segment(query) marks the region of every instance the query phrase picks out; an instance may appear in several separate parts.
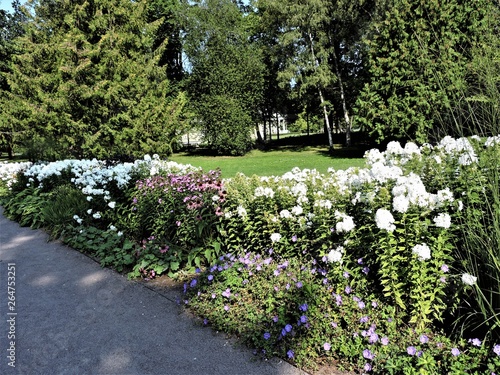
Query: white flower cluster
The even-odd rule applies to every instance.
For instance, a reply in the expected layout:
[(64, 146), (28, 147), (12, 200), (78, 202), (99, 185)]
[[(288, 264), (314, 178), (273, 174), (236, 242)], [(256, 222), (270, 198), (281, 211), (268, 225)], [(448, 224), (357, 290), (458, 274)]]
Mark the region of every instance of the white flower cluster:
[(261, 197), (265, 197), (271, 199), (274, 197), (275, 193), (273, 189), (272, 188), (259, 186), (255, 190), (254, 195), (256, 198)]
[(449, 214), (447, 213), (441, 213), (433, 219), (434, 222), (437, 227), (445, 228), (446, 229), (450, 228), (451, 224), (451, 218)]
[(375, 220), (376, 224), (379, 229), (389, 231), (387, 232), (392, 232), (397, 228), (394, 224), (395, 221), (393, 216), (391, 212), (385, 209), (378, 209), (375, 216)]
[(478, 159), (474, 149), (470, 142), (467, 138), (463, 138), (455, 139), (449, 136), (445, 136), (439, 143), (436, 147), (438, 149), (444, 150), (445, 153), (454, 157), (458, 157), (458, 163), (465, 166), (477, 163)]
[(431, 258), (431, 251), (428, 245), (424, 244), (418, 244), (413, 247), (412, 252), (417, 255), (419, 260), (422, 261), (427, 260)]
[(477, 277), (467, 273), (464, 273), (461, 278), (462, 282), (467, 285), (471, 286), (475, 285), (477, 281)]
[(0, 180), (4, 182), (9, 189), (13, 183), (17, 182), (17, 174), (25, 170), (30, 167), (31, 167), (32, 163), (30, 162), (20, 162), (14, 163), (4, 162), (0, 162)]
[(327, 258), (328, 262), (333, 263), (342, 263), (342, 257), (345, 250), (343, 246), (340, 246), (335, 249), (333, 249), (328, 253)]
[(338, 211), (337, 212), (336, 210), (334, 215), (337, 220), (339, 220), (336, 224), (336, 228), (335, 228), (337, 232), (349, 232), (355, 228), (355, 225), (352, 217)]

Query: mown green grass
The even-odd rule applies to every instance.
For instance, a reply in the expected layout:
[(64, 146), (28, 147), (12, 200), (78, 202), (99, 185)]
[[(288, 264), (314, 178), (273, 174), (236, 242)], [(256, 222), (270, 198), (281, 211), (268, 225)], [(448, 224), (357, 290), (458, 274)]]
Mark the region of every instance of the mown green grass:
[(220, 167), (222, 173), (222, 177), (227, 178), (234, 177), (239, 172), (249, 176), (254, 175), (264, 176), (281, 175), (289, 171), (295, 167), (312, 169), (316, 169), (321, 173), (326, 173), (328, 168), (341, 169), (346, 169), (350, 167), (365, 167), (365, 162), (362, 156), (363, 152), (356, 149), (345, 149), (335, 150), (331, 155), (326, 147), (302, 147), (298, 148), (284, 148), (269, 151), (253, 150), (245, 156), (238, 157), (216, 156), (210, 156), (185, 153), (175, 153), (168, 159), (183, 164), (190, 164), (197, 167), (201, 167), (205, 170), (212, 170)]

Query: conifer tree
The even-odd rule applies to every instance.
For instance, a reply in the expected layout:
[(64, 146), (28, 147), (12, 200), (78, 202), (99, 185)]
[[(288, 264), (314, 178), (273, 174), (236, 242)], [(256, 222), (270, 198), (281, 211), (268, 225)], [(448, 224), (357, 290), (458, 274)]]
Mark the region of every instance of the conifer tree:
[(378, 141), (394, 139), (405, 140), (411, 139), (422, 143), (430, 140), (430, 135), (439, 133), (434, 131), (433, 127), (439, 126), (439, 119), (454, 105), (450, 101), (457, 93), (467, 91), (468, 66), (471, 60), (472, 48), (485, 32), (482, 20), (492, 4), (490, 0), (468, 0), (464, 1), (448, 0), (425, 0), (420, 1), (400, 0), (391, 0), (381, 3), (378, 10), (379, 18), (375, 19), (366, 38), (368, 57), (369, 82), (364, 87), (356, 103), (357, 122), (369, 130)]
[(175, 93), (169, 85), (165, 69), (158, 65), (167, 41), (155, 45), (155, 33), (161, 21), (147, 23), (146, 0), (135, 2), (125, 0), (29, 0), (28, 7), (30, 17), (25, 35), (17, 40), (18, 47), (21, 53), (15, 57), (11, 73), (8, 77), (12, 92), (9, 114), (12, 121), (18, 122), (29, 131), (32, 144), (30, 149), (36, 151), (33, 157), (55, 158), (69, 156), (108, 158), (120, 155), (139, 156), (153, 152), (165, 155), (170, 153), (172, 144), (182, 131), (182, 114), (186, 100), (183, 93)]

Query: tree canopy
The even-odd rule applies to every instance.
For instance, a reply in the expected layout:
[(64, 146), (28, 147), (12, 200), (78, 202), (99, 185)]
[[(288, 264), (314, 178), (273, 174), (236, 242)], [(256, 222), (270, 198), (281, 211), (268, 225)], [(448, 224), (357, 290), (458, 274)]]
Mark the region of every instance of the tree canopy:
[[(499, 6), (497, 0), (383, 0), (335, 0), (253, 0), (245, 3), (231, 0), (30, 0), (23, 6), (14, 0), (14, 14), (0, 11), (0, 146), (12, 156), (13, 150), (23, 148), (32, 159), (70, 156), (110, 158), (121, 156), (137, 157), (147, 153), (169, 154), (178, 144), (181, 135), (192, 129), (200, 131), (207, 146), (219, 154), (242, 155), (254, 145), (254, 131), (264, 124), (264, 134), (257, 133), (261, 140), (266, 141), (267, 126), (279, 115), (302, 124), (310, 118), (322, 118), (325, 140), (333, 149), (333, 134), (344, 133), (347, 146), (351, 141), (351, 131), (367, 131), (377, 143), (394, 139), (426, 142), (445, 135), (471, 134), (478, 131), (477, 122), (499, 123), (494, 115), (498, 80)], [(492, 124), (487, 132), (495, 132), (498, 126)]]

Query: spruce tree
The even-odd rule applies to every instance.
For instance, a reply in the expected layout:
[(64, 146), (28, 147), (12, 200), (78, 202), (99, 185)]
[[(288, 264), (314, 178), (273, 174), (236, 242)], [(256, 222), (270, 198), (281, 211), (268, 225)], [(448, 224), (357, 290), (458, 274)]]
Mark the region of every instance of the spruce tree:
[(415, 140), (422, 143), (431, 140), (432, 134), (443, 133), (435, 131), (434, 127), (441, 126), (440, 119), (453, 105), (451, 99), (459, 92), (464, 92), (467, 88), (468, 66), (472, 58), (472, 48), (485, 32), (482, 21), (492, 3), (490, 0), (438, 0), (390, 0), (380, 3), (378, 11), (379, 17), (373, 23), (366, 39), (368, 62), (369, 81), (363, 89), (356, 103), (357, 123), (369, 130), (376, 140), (380, 141), (393, 139), (406, 140)]
[(153, 152), (165, 155), (170, 153), (172, 144), (182, 131), (182, 113), (186, 101), (184, 94), (174, 92), (169, 85), (166, 70), (158, 65), (167, 42), (155, 45), (155, 33), (161, 21), (147, 23), (146, 1), (133, 2), (125, 0), (31, 0), (28, 4), (31, 16), (24, 36), (18, 39), (18, 49), (23, 52), (16, 56), (8, 79), (12, 90), (12, 104), (9, 115), (29, 130), (31, 145), (30, 149), (36, 151), (31, 157), (57, 158), (67, 156), (108, 158), (120, 155), (137, 156)]

